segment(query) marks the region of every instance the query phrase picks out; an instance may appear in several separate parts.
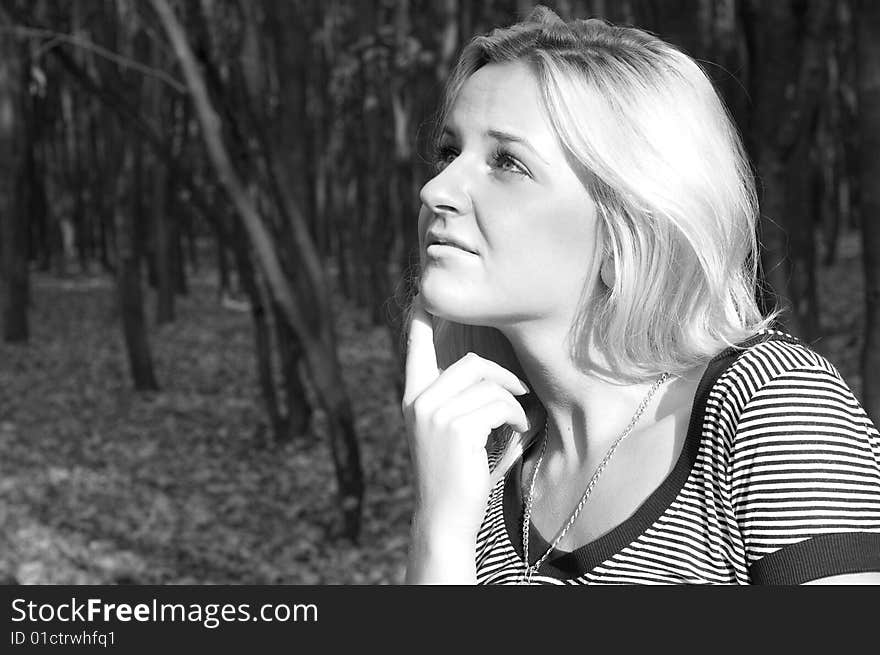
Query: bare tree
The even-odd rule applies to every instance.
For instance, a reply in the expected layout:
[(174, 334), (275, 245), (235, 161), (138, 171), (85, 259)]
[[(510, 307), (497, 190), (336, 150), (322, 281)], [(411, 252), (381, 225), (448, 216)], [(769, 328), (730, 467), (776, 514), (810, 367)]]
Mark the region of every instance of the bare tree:
[(863, 0), (858, 9), (858, 99), (859, 157), (862, 245), (865, 286), (865, 327), (861, 366), (863, 381), (862, 399), (867, 412), (875, 422), (880, 422), (880, 40), (880, 3)]
[[(817, 0), (811, 3), (763, 2), (748, 0), (744, 3), (746, 33), (752, 62), (761, 62), (751, 67), (750, 86), (754, 107), (750, 121), (749, 146), (759, 173), (762, 218), (760, 232), (764, 276), (783, 313), (781, 319), (787, 330), (803, 338), (811, 339), (817, 335), (819, 308), (816, 294), (814, 220), (809, 191), (812, 174), (811, 152), (825, 80), (823, 39), (832, 5), (826, 0)], [(765, 297), (765, 306), (774, 302)]]
[[(113, 179), (112, 208), (118, 239), (118, 249), (117, 286), (123, 332), (130, 369), (135, 389), (140, 391), (159, 390), (154, 370), (145, 317), (141, 275), (141, 254), (138, 225), (144, 222), (144, 211), (141, 192), (141, 176), (143, 172), (143, 150), (137, 136), (128, 135), (117, 126), (117, 120), (104, 127), (104, 138), (119, 143), (122, 164), (121, 169)], [(122, 52), (130, 56), (134, 50), (139, 28), (135, 15), (119, 7), (118, 21)], [(129, 78), (126, 83), (137, 93), (143, 92), (139, 78)]]
[[(27, 341), (29, 333), (27, 308), (28, 302), (27, 222), (22, 191), (24, 170), (25, 150), (33, 146), (25, 138), (30, 133), (23, 129), (23, 108), (27, 86), (28, 64), (25, 60), (27, 44), (8, 38), (0, 38), (0, 247), (0, 255), (2, 286), (0, 290), (4, 340), (8, 342)], [(0, 28), (10, 25), (5, 12), (0, 12)]]
[(278, 183), (285, 178), (280, 161), (269, 152), (268, 174), (273, 177), (274, 191), (279, 192), (283, 212), (288, 218), (300, 266), (293, 284), (286, 278), (275, 243), (245, 185), (233, 165), (223, 139), (220, 120), (211, 100), (182, 25), (166, 0), (152, 0), (152, 4), (170, 40), (181, 66), (192, 98), (209, 158), (245, 229), (273, 297), (303, 344), (305, 362), (327, 416), (330, 445), (335, 467), (346, 536), (355, 540), (359, 532), (363, 497), (363, 478), (351, 407), (338, 360), (332, 314), (329, 303), (329, 291), (317, 253), (303, 217), (296, 206), (287, 187)]

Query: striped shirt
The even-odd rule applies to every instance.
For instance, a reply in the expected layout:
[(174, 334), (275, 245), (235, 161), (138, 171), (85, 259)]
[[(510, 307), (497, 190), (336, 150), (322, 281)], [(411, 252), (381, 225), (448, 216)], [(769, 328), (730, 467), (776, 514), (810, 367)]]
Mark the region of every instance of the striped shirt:
[[(727, 349), (710, 362), (697, 390), (686, 439), (677, 462), (665, 480), (627, 520), (599, 538), (569, 553), (555, 549), (532, 578), (532, 583), (557, 584), (797, 584), (826, 576), (880, 570), (880, 435), (836, 369), (827, 360), (788, 335), (768, 330), (742, 344), (742, 349)], [(520, 582), (523, 571), (522, 542), (523, 503), (520, 459), (492, 490), (476, 545), (477, 584), (507, 584)], [(530, 534), (530, 564), (550, 545), (532, 524)], [(498, 449), (489, 449), (490, 468), (499, 459)]]

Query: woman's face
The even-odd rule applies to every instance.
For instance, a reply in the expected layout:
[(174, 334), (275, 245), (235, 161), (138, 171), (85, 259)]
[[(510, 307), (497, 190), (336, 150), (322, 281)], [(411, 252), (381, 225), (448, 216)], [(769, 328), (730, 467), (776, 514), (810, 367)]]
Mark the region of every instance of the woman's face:
[[(570, 166), (546, 114), (535, 76), (525, 63), (486, 64), (466, 81), (448, 117), (440, 147), (438, 172), (421, 190), (422, 209), (419, 221), (422, 271), (421, 294), (429, 312), (462, 324), (500, 326), (550, 317), (570, 321), (592, 267), (595, 250), (595, 204)], [(431, 245), (436, 239), (457, 242), (467, 250), (445, 245)]]

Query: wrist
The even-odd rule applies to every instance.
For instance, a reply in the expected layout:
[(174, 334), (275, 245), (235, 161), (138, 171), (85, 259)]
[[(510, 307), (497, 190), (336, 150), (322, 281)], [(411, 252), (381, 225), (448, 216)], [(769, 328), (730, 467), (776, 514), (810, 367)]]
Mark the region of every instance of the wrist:
[(475, 547), (478, 530), (469, 526), (465, 526), (453, 520), (447, 520), (434, 516), (429, 516), (416, 510), (411, 523), (411, 536), (414, 542), (418, 541), (425, 544), (447, 545), (454, 548), (466, 546)]
[(431, 526), (421, 525), (414, 521), (405, 580), (406, 584), (476, 584), (476, 539), (465, 534), (452, 533), (435, 525)]

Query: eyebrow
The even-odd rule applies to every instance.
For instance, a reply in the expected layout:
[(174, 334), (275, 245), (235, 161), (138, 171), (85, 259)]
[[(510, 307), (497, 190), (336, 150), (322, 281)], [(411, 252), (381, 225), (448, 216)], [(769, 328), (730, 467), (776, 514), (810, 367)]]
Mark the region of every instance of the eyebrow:
[(490, 130), (486, 133), (500, 142), (511, 142), (520, 144), (529, 150), (543, 162), (548, 163), (532, 145), (523, 137), (497, 130)]
[[(543, 162), (549, 165), (547, 161), (528, 140), (523, 137), (496, 129), (486, 131), (486, 135), (504, 143), (516, 143), (522, 145), (531, 152)], [(444, 126), (443, 134), (448, 135), (454, 138), (458, 137), (457, 131), (448, 126)]]

